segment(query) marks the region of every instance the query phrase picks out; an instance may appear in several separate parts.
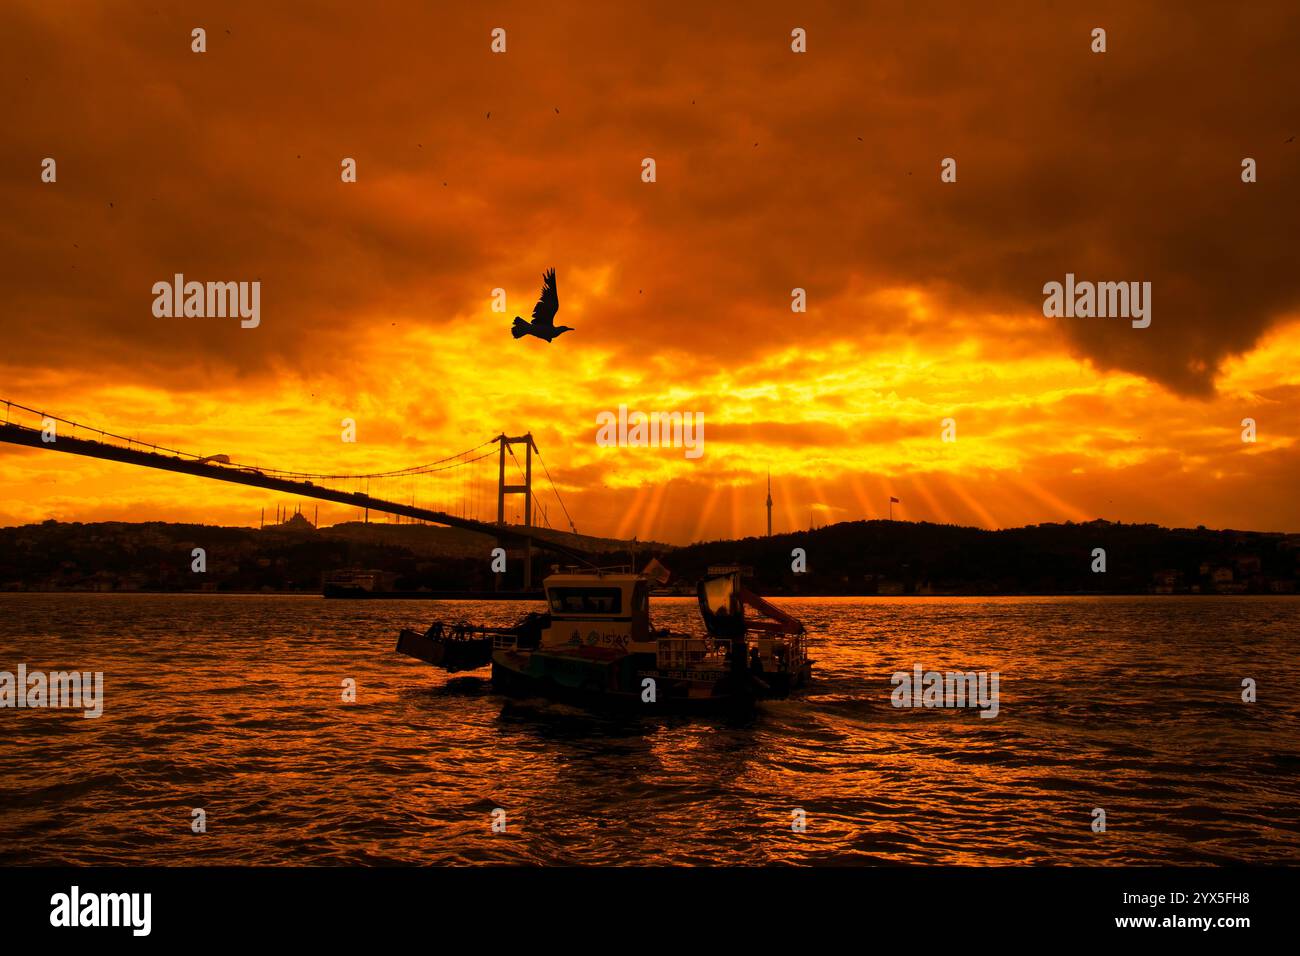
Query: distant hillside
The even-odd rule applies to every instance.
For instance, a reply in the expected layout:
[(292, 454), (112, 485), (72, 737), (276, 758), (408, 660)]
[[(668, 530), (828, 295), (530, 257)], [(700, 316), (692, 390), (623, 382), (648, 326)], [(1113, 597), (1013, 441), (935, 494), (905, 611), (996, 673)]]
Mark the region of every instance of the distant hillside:
[[(671, 556), (673, 571), (688, 577), (705, 573), (710, 565), (737, 564), (753, 567), (758, 590), (770, 594), (904, 594), (1227, 593), (1292, 593), (1296, 588), (1300, 535), (1203, 529), (1168, 529), (1153, 525), (1116, 524), (1100, 520), (1086, 523), (1049, 524), (994, 531), (950, 525), (886, 521), (845, 522), (812, 531), (733, 541), (704, 542), (678, 549)], [(801, 574), (792, 571), (792, 550), (805, 549), (807, 571)], [(1105, 550), (1105, 573), (1093, 572), (1093, 550)]]
[[(54, 522), (0, 529), (0, 590), (103, 591), (320, 591), (324, 574), (343, 569), (376, 569), (393, 572), (398, 590), (491, 590), (497, 583), (488, 563), (496, 541), (487, 535), (437, 526), (352, 522), (318, 530), (297, 514), (288, 523), (263, 530), (187, 524), (106, 522), (85, 524)], [(622, 542), (542, 530), (535, 534), (590, 551), (596, 564), (629, 563)], [(514, 590), (522, 586), (522, 550), (509, 546), (507, 570), (500, 585)], [(534, 549), (534, 575), (539, 582), (551, 564), (571, 562)], [(194, 548), (205, 549), (206, 572), (192, 571)], [(667, 550), (663, 545), (638, 545), (639, 550)]]
[[(544, 532), (563, 542), (590, 548), (594, 565), (642, 565), (658, 556), (685, 586), (715, 566), (736, 564), (753, 568), (755, 588), (772, 595), (1175, 593), (1295, 593), (1300, 535), (1116, 524), (1105, 522), (1050, 524), (996, 531), (925, 523), (862, 521), (772, 537), (698, 543), (684, 548), (639, 542), (631, 554), (625, 542)], [(299, 515), (286, 524), (264, 530), (167, 523), (47, 523), (0, 530), (0, 590), (193, 591), (320, 591), (323, 574), (344, 569), (376, 569), (391, 572), (396, 590), (491, 590), (496, 583), (488, 562), (495, 542), (486, 535), (434, 526), (354, 522), (317, 530)], [(522, 551), (512, 548), (502, 587), (515, 590), (522, 585)], [(534, 551), (534, 581), (538, 583), (552, 565), (571, 563), (540, 550)], [(206, 572), (191, 569), (193, 548), (205, 549)], [(803, 549), (807, 571), (795, 572), (793, 550)], [(1093, 572), (1097, 548), (1105, 550), (1106, 572)]]
[[(422, 555), (466, 557), (481, 557), (496, 546), (492, 536), (464, 530), (431, 525), (348, 522), (320, 529), (321, 537), (402, 547)], [(533, 529), (535, 537), (595, 554), (625, 550), (629, 543), (619, 540), (572, 534), (552, 529)], [(653, 543), (637, 543), (638, 549), (668, 550), (671, 546)]]

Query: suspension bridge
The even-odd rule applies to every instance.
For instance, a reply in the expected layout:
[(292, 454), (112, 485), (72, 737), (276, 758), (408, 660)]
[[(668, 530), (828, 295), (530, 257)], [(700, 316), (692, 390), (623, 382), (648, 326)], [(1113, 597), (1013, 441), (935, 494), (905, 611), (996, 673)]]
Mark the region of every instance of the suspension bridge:
[[(574, 544), (557, 541), (546, 532), (565, 532), (550, 525), (549, 509), (534, 491), (534, 457), (573, 536), (580, 536), (531, 433), (508, 437), (504, 432), (456, 455), (401, 469), (364, 474), (296, 472), (235, 461), (227, 454), (198, 455), (128, 437), (5, 400), (5, 419), (0, 428), (0, 441), (20, 446), (62, 452), (271, 490), (357, 508), (367, 522), (371, 512), (477, 532), (525, 549), (524, 589), (531, 588), (531, 556), (534, 546), (589, 565), (588, 551)], [(507, 523), (507, 499), (522, 499), (522, 508), (515, 513), (523, 523)], [(495, 503), (495, 521), (490, 517)]]

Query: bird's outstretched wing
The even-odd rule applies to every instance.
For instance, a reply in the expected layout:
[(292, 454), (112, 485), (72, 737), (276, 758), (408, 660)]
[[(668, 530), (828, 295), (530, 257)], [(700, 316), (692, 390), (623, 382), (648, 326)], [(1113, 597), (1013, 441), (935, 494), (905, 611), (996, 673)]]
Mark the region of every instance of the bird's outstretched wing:
[(540, 297), (532, 313), (533, 319), (547, 326), (552, 326), (559, 307), (557, 291), (555, 270), (553, 268), (544, 273), (544, 282)]

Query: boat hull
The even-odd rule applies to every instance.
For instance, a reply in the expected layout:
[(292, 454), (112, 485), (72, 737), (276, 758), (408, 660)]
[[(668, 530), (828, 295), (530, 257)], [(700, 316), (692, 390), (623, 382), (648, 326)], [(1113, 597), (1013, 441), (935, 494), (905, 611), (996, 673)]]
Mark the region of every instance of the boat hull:
[(751, 710), (759, 700), (783, 696), (806, 679), (806, 675), (764, 675), (768, 680), (743, 672), (716, 671), (708, 673), (663, 671), (656, 668), (654, 655), (599, 653), (604, 649), (587, 648), (571, 652), (553, 653), (542, 651), (496, 651), (492, 663), (492, 689), (509, 696), (548, 699), (592, 710), (644, 713), (711, 714)]
[(492, 655), (492, 639), (487, 637), (453, 640), (440, 639), (408, 629), (402, 629), (396, 648), (398, 652), (452, 672), (477, 669), (489, 665)]

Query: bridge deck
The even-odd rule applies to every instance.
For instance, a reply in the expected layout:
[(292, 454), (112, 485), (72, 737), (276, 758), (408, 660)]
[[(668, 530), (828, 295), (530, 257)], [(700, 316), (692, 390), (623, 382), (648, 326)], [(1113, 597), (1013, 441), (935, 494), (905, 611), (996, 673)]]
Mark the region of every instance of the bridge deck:
[(119, 446), (97, 441), (61, 436), (50, 442), (44, 442), (42, 430), (13, 423), (0, 424), (0, 441), (40, 449), (57, 451), (186, 474), (194, 476), (273, 490), (431, 522), (481, 533), (508, 543), (528, 544), (588, 563), (587, 553), (520, 529), (487, 523), (378, 498), (362, 493), (350, 493), (326, 488), (313, 483), (269, 476), (252, 469), (244, 469)]

